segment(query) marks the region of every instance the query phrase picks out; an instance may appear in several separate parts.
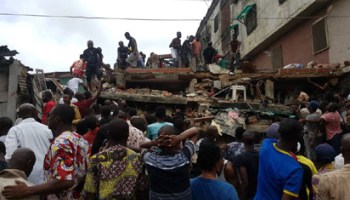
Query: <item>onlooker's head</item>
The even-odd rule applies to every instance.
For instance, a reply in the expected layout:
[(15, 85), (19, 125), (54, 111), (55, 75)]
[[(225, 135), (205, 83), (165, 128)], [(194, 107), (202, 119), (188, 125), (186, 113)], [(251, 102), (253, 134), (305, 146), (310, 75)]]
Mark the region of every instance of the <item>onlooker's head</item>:
[(279, 134), (278, 130), (280, 126), (280, 124), (278, 123), (275, 123), (271, 124), (266, 133), (266, 138), (273, 138), (277, 139), (279, 138)]
[(125, 120), (127, 120), (127, 115), (124, 111), (120, 110), (118, 110), (117, 115), (118, 118)]
[(16, 169), (22, 171), (28, 176), (29, 176), (32, 171), (33, 168), (36, 161), (36, 158), (34, 153), (31, 149), (27, 148), (19, 148), (15, 150), (11, 157), (11, 159), (9, 163), (9, 168), (12, 169)]
[(207, 135), (208, 139), (212, 142), (215, 142), (220, 135), (219, 134), (218, 128), (215, 126), (209, 126), (207, 129)]
[(0, 142), (0, 156), (2, 154), (4, 157), (6, 154), (6, 149), (5, 145), (1, 140)]
[(80, 135), (83, 135), (87, 133), (89, 130), (87, 126), (87, 124), (85, 120), (86, 119), (79, 121), (76, 126), (76, 131), (74, 131)]
[(142, 131), (143, 132), (145, 132), (147, 129), (147, 123), (145, 119), (141, 117), (135, 116), (130, 119), (130, 123), (136, 128)]
[(256, 134), (253, 132), (249, 131), (245, 131), (243, 134), (242, 139), (243, 142), (246, 147), (248, 146), (249, 147), (254, 147), (254, 145), (256, 138)]
[(174, 127), (169, 125), (165, 125), (161, 127), (158, 132), (158, 136), (163, 135), (176, 135), (176, 131)]
[(246, 130), (242, 127), (237, 127), (239, 128), (236, 128), (235, 132), (235, 136), (238, 141), (240, 141), (242, 138), (243, 134), (245, 131)]
[(84, 94), (85, 99), (89, 99), (93, 97), (92, 96), (91, 92), (87, 91), (85, 91)]
[(109, 122), (108, 127), (107, 136), (110, 141), (115, 144), (125, 144), (126, 146), (126, 142), (129, 136), (129, 126), (126, 121), (122, 119), (116, 118)]
[(8, 132), (13, 125), (13, 120), (12, 122), (11, 118), (7, 117), (0, 117), (0, 136), (7, 135)]
[(177, 116), (173, 118), (173, 124), (178, 133), (179, 134), (183, 132), (183, 130), (184, 132), (186, 128), (186, 124), (184, 118), (180, 116)]
[(92, 130), (96, 129), (99, 125), (99, 121), (98, 120), (95, 116), (91, 115), (91, 116), (84, 117), (86, 118), (84, 120), (87, 125), (87, 128), (91, 130)]
[(101, 105), (99, 104), (94, 104), (92, 107), (93, 111), (94, 109), (94, 114), (97, 115), (101, 114), (101, 110), (99, 109), (101, 109)]
[(337, 103), (332, 102), (328, 104), (327, 109), (328, 112), (336, 112), (339, 107)]
[(94, 109), (90, 107), (86, 109), (84, 113), (80, 113), (83, 114), (84, 114), (85, 118), (87, 116), (95, 115)]
[(101, 112), (101, 117), (105, 118), (109, 118), (111, 114), (111, 110), (110, 106), (102, 106), (100, 110)]
[(150, 114), (145, 114), (145, 118), (147, 122), (147, 124), (151, 124), (156, 122), (156, 117), (154, 115)]
[(216, 145), (212, 143), (208, 142), (202, 142), (199, 148), (197, 162), (199, 166), (202, 171), (215, 172), (222, 168), (223, 162), (223, 160), (221, 154), (220, 148)]
[(324, 165), (328, 164), (334, 161), (334, 159), (336, 155), (336, 153), (333, 147), (326, 143), (322, 144), (321, 144), (317, 146), (316, 146), (315, 150), (316, 154), (316, 159), (317, 163), (318, 163), (323, 166)]
[(51, 91), (47, 90), (45, 91), (43, 91), (42, 94), (42, 99), (44, 103), (46, 103), (52, 100), (53, 99), (53, 95), (52, 95)]
[(156, 108), (155, 111), (155, 115), (158, 121), (159, 120), (164, 120), (166, 117), (166, 111), (165, 107), (161, 106), (160, 106)]
[(311, 112), (315, 112), (320, 106), (319, 102), (317, 101), (313, 101), (315, 100), (311, 101), (310, 102), (308, 106), (308, 108)]
[(128, 41), (131, 37), (130, 33), (129, 32), (125, 32), (125, 36), (127, 40), (128, 38)]
[(67, 87), (67, 88), (64, 89), (63, 94), (66, 94), (69, 95), (72, 99), (74, 95), (74, 93), (71, 89)]
[(37, 111), (34, 105), (29, 103), (26, 103), (22, 104), (19, 108), (19, 117), (23, 119), (31, 118), (35, 118), (36, 120), (37, 116)]
[(137, 110), (134, 108), (130, 108), (129, 107), (128, 116), (129, 119), (133, 117), (133, 116), (137, 116)]
[(63, 96), (62, 96), (64, 104), (69, 105), (71, 104), (71, 96), (67, 94), (63, 94)]
[(107, 98), (104, 102), (104, 106), (108, 106), (112, 104), (112, 101), (108, 99)]
[(341, 145), (342, 149), (342, 154), (344, 158), (344, 164), (350, 164), (350, 134), (348, 133), (346, 134), (342, 137)]
[(182, 36), (181, 32), (177, 32), (177, 38), (181, 38)]
[(280, 126), (278, 130), (281, 142), (282, 141), (295, 145), (295, 149), (297, 144), (297, 143), (301, 136), (303, 128), (301, 124), (297, 121), (293, 119), (285, 119), (280, 122)]
[(92, 48), (94, 45), (93, 41), (92, 40), (88, 40), (87, 44), (88, 48)]
[(118, 43), (120, 47), (123, 47), (124, 45), (123, 41), (119, 41), (119, 43)]
[(82, 54), (80, 54), (79, 58), (82, 59), (84, 59), (84, 55)]
[(75, 94), (75, 98), (79, 101), (81, 101), (85, 99), (85, 97), (84, 93), (80, 92), (78, 92)]
[(72, 122), (75, 116), (75, 114), (73, 109), (71, 106), (64, 104), (59, 104), (50, 112), (48, 120), (48, 126), (51, 130), (57, 134), (56, 131), (58, 128), (63, 126), (65, 127), (70, 126), (68, 127), (72, 126)]
[[(160, 137), (164, 135), (177, 135), (176, 129), (172, 126), (168, 125), (164, 125), (166, 126), (161, 127), (158, 132), (158, 137)], [(176, 151), (179, 147), (180, 146), (176, 146), (170, 147), (162, 145), (164, 144), (159, 144), (159, 148), (163, 150), (165, 152), (172, 152)]]

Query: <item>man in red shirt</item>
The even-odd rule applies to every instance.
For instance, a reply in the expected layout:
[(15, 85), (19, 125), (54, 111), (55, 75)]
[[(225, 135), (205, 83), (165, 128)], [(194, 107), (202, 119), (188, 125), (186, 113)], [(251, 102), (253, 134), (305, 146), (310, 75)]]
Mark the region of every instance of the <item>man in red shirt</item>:
[(74, 62), (70, 68), (70, 73), (71, 71), (72, 75), (76, 75), (80, 78), (83, 78), (84, 72), (86, 67), (86, 63), (83, 58), (83, 56), (81, 53), (80, 58), (80, 59)]
[(75, 96), (78, 101), (79, 102), (73, 103), (73, 104), (77, 106), (82, 117), (83, 119), (85, 116), (85, 112), (95, 101), (101, 94), (102, 90), (102, 82), (101, 80), (101, 84), (97, 92), (93, 97), (86, 99), (84, 94), (79, 92), (76, 93)]
[(42, 117), (42, 123), (45, 124), (46, 124), (48, 114), (49, 114), (51, 110), (55, 107), (56, 103), (53, 99), (53, 95), (52, 95), (51, 91), (44, 91), (42, 94), (42, 99), (44, 103)]

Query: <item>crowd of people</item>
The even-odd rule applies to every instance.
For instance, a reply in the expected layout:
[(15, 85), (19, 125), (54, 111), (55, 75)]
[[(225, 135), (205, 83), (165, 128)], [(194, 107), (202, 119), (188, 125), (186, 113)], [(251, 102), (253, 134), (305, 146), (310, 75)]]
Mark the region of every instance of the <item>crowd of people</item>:
[[(216, 123), (198, 126), (192, 114), (181, 110), (174, 110), (168, 113), (165, 107), (159, 106), (150, 112), (141, 112), (130, 106), (123, 100), (115, 101), (99, 99), (105, 80), (101, 78), (100, 66), (107, 68), (103, 61), (102, 49), (94, 47), (93, 42), (88, 40), (88, 47), (70, 69), (74, 78), (69, 80), (61, 98), (56, 100), (51, 91), (43, 91), (41, 95), (44, 103), (40, 117), (35, 105), (28, 103), (21, 104), (18, 109), (18, 117), (15, 122), (6, 116), (0, 118), (0, 199), (108, 199), (149, 199), (153, 200), (174, 199), (205, 199), (232, 200), (301, 199), (305, 200), (318, 199), (349, 199), (346, 192), (350, 187), (350, 121), (350, 108), (349, 97), (339, 95), (333, 89), (337, 86), (331, 81), (322, 86), (308, 81), (325, 92), (321, 98), (310, 97), (305, 91), (298, 91), (295, 102), (297, 119), (286, 119), (276, 118), (267, 131), (254, 132), (238, 127), (230, 135), (223, 135)], [(121, 63), (137, 63), (138, 51), (135, 39), (126, 32), (125, 37), (131, 42), (125, 50), (122, 42), (119, 43), (122, 53), (118, 58)], [(191, 37), (181, 45), (180, 32), (170, 45), (179, 62), (187, 64), (183, 48), (200, 41)], [(216, 54), (213, 49), (205, 49), (203, 53), (207, 63), (212, 62)], [(232, 44), (236, 49), (234, 58), (239, 61), (239, 41)], [(91, 83), (96, 78), (99, 83), (95, 91)], [(201, 63), (199, 54), (195, 53), (198, 63)], [(85, 72), (87, 85), (82, 79)], [(83, 87), (86, 92), (80, 92), (79, 87)]]
[[(206, 48), (202, 48), (201, 38), (199, 34), (195, 36), (191, 35), (186, 38), (183, 42), (181, 40), (182, 36), (181, 32), (177, 32), (176, 36), (169, 45), (171, 52), (172, 61), (167, 64), (174, 67), (192, 67), (194, 71), (201, 70), (207, 70), (207, 66), (214, 63), (224, 67), (228, 68), (233, 72), (240, 64), (240, 41), (238, 41), (235, 32), (232, 36), (232, 41), (230, 41), (230, 51), (228, 55), (220, 55), (218, 51), (213, 46), (212, 42), (210, 40)], [(123, 41), (119, 41), (118, 45), (116, 62), (114, 65), (114, 69), (124, 70), (128, 67), (135, 67), (144, 68), (142, 67), (159, 68), (163, 65), (159, 56), (152, 51), (146, 61), (146, 55), (141, 51), (139, 51), (136, 39), (128, 32), (125, 32), (125, 38), (129, 41), (126, 47)], [(75, 61), (71, 66), (70, 71), (79, 78), (82, 78), (85, 72), (89, 87), (91, 90), (91, 77), (95, 76), (100, 80), (104, 71), (108, 73), (111, 72), (110, 65), (103, 62), (103, 58), (102, 49), (99, 47), (94, 47), (93, 41), (89, 40), (87, 44), (88, 48), (80, 55), (79, 60)], [(230, 61), (226, 61), (225, 57), (230, 59)]]
[(216, 125), (197, 128), (193, 117), (179, 110), (167, 114), (165, 107), (159, 106), (153, 112), (139, 113), (122, 100), (116, 102), (108, 100), (101, 102), (96, 101), (101, 93), (102, 83), (94, 95), (88, 92), (82, 93), (67, 87), (61, 101), (56, 102), (49, 90), (42, 93), (44, 104), (42, 116), (40, 120), (35, 106), (28, 103), (22, 104), (18, 110), (18, 118), (15, 123), (7, 117), (0, 117), (0, 161), (1, 197), (8, 199), (20, 198), (33, 199), (190, 199), (263, 199), (348, 199), (347, 191), (350, 187), (349, 167), (350, 161), (350, 136), (348, 126), (348, 105), (337, 94), (329, 94), (319, 102), (301, 91), (297, 98), (299, 119), (281, 119), (274, 122), (266, 132), (255, 132), (247, 131), (240, 127), (235, 130), (235, 137), (223, 136)]

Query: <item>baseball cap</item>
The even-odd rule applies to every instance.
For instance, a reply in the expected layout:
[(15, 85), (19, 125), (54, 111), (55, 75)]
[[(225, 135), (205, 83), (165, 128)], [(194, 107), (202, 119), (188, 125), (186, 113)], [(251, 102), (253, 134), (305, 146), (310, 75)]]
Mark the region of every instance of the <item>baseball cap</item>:
[(280, 125), (277, 123), (273, 123), (268, 129), (266, 133), (266, 137), (269, 138), (273, 138), (277, 139), (279, 138), (279, 134), (278, 130)]
[(325, 163), (329, 163), (333, 161), (336, 155), (336, 153), (333, 147), (328, 144), (324, 143), (325, 144), (321, 144), (315, 147), (317, 148), (315, 148), (317, 160), (319, 162)]

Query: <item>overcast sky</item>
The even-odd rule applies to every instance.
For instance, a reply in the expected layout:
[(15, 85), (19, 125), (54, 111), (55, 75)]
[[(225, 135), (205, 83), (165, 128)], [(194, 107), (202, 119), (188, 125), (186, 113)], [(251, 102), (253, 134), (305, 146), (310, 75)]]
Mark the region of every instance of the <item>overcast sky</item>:
[[(137, 40), (138, 44), (139, 50), (144, 52), (148, 57), (151, 52), (159, 54), (165, 54), (170, 53), (168, 46), (171, 41), (176, 35), (177, 30), (183, 33), (182, 42), (187, 35), (195, 34), (201, 21), (152, 21), (114, 20), (51, 18), (15, 16), (8, 16), (0, 15), (0, 45), (8, 45), (9, 49), (16, 50), (20, 53), (15, 58), (20, 60), (25, 65), (35, 68), (44, 69), (45, 72), (62, 71), (67, 71), (73, 62), (78, 59), (80, 55), (86, 47), (86, 42), (90, 39), (94, 41), (96, 47), (101, 47), (103, 51), (105, 63), (109, 63), (113, 66), (117, 56), (117, 47), (120, 40), (127, 44), (124, 34), (127, 30)], [(0, 13), (4, 13), (70, 16), (105, 17), (115, 18), (168, 19), (202, 19), (205, 15), (209, 6), (208, 0), (0, 0)]]

